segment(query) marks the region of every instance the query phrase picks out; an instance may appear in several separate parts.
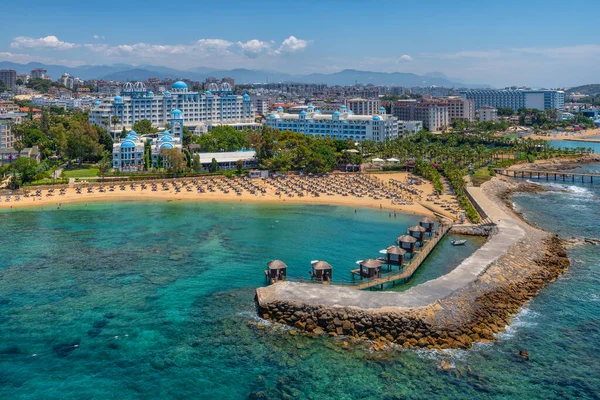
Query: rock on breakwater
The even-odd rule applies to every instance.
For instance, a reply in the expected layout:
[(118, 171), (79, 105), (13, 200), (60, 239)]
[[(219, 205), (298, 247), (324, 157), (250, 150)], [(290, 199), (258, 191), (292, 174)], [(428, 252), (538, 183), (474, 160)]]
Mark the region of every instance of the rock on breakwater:
[[(518, 224), (525, 232), (522, 239), (510, 245), (503, 254), (488, 266), (469, 283), (426, 305), (413, 306), (392, 303), (376, 307), (357, 305), (348, 306), (342, 296), (338, 303), (320, 301), (319, 297), (308, 294), (302, 298), (285, 296), (286, 289), (294, 290), (295, 283), (285, 282), (257, 290), (258, 311), (262, 317), (295, 327), (314, 335), (346, 336), (376, 341), (376, 348), (383, 348), (385, 344), (393, 343), (406, 347), (447, 348), (469, 348), (474, 342), (491, 340), (510, 323), (510, 318), (546, 284), (556, 279), (570, 264), (562, 242), (558, 237), (527, 225), (510, 214), (511, 223)], [(493, 201), (494, 206), (508, 211), (502, 200), (506, 191), (515, 190), (509, 183), (496, 178), (484, 185), (486, 193)], [(377, 292), (367, 292), (363, 295), (383, 295)], [(357, 295), (356, 291), (345, 289)], [(279, 284), (277, 291), (272, 289)]]

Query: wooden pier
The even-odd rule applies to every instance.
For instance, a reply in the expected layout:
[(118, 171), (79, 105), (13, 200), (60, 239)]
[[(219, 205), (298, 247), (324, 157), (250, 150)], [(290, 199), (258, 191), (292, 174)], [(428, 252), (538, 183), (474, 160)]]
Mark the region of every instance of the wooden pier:
[(437, 235), (429, 239), (421, 249), (405, 268), (404, 270), (396, 273), (387, 274), (380, 278), (369, 280), (363, 283), (359, 283), (348, 287), (360, 290), (363, 289), (370, 289), (379, 286), (382, 290), (385, 283), (392, 283), (394, 286), (397, 281), (407, 282), (414, 274), (426, 258), (451, 228), (451, 224), (442, 225)]
[(570, 172), (558, 171), (525, 170), (524, 170), (495, 169), (495, 174), (516, 178), (533, 179), (549, 181), (566, 182), (577, 182), (594, 184), (592, 183), (600, 183), (600, 174), (590, 174)]

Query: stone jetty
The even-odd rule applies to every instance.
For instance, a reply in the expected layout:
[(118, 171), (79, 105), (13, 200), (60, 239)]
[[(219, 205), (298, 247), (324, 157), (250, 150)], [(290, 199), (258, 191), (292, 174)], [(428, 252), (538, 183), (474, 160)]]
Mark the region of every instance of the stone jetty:
[(406, 347), (447, 348), (469, 348), (474, 342), (494, 340), (496, 333), (505, 329), (514, 314), (548, 283), (554, 280), (569, 267), (570, 263), (561, 240), (556, 236), (533, 227), (516, 217), (505, 201), (509, 194), (520, 189), (518, 185), (495, 177), (480, 188), (471, 188), (471, 195), (486, 212), (497, 228), (486, 244), (450, 273), (402, 292), (374, 292), (360, 291), (333, 285), (320, 285), (290, 282), (282, 282), (257, 290), (256, 297), (259, 313), (263, 318), (290, 325), (314, 335), (345, 336), (371, 340), (380, 348), (392, 343)]

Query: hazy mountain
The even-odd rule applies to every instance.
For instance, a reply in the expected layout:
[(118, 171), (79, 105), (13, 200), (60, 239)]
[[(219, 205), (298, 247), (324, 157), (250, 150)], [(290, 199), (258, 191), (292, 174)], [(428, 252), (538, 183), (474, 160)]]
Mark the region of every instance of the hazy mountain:
[(15, 69), (19, 73), (28, 73), (35, 68), (45, 68), (52, 79), (56, 79), (66, 72), (85, 80), (92, 79), (98, 79), (124, 81), (131, 80), (145, 80), (152, 77), (161, 79), (170, 78), (174, 79), (183, 78), (198, 81), (202, 81), (209, 77), (230, 77), (240, 84), (274, 82), (319, 83), (331, 85), (354, 85), (354, 83), (380, 85), (393, 85), (410, 87), (435, 85), (448, 87), (483, 88), (491, 86), (484, 84), (468, 84), (456, 79), (446, 77), (443, 73), (435, 72), (419, 75), (411, 73), (389, 73), (353, 70), (349, 69), (329, 74), (320, 74), (296, 75), (271, 71), (242, 69), (216, 70), (205, 67), (197, 67), (190, 70), (181, 70), (165, 67), (147, 65), (141, 66), (133, 66), (125, 64), (119, 64), (107, 66), (99, 66), (85, 65), (78, 67), (69, 67), (57, 65), (47, 65), (40, 63), (21, 64), (9, 62), (0, 62), (0, 69)]
[(484, 84), (467, 84), (460, 82), (452, 81), (447, 78), (425, 76), (409, 73), (401, 73), (397, 72), (393, 73), (362, 71), (349, 69), (330, 74), (313, 74), (307, 75), (301, 78), (301, 82), (326, 83), (330, 85), (352, 85), (356, 83), (364, 84), (383, 85), (392, 85), (409, 87), (420, 86), (433, 86), (458, 87), (473, 88), (475, 87), (482, 88), (491, 86)]
[(587, 84), (589, 85), (585, 85), (569, 88), (566, 92), (567, 94), (571, 94), (576, 93), (587, 95), (596, 95), (600, 94), (600, 84)]

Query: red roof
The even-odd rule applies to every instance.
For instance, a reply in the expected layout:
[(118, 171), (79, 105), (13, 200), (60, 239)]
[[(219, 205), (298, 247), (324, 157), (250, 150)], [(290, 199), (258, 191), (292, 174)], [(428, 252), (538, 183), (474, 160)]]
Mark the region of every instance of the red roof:
[(34, 113), (41, 113), (42, 111), (41, 109), (25, 107), (22, 107), (18, 110), (21, 112), (30, 112), (30, 111)]

